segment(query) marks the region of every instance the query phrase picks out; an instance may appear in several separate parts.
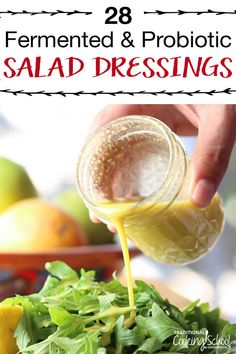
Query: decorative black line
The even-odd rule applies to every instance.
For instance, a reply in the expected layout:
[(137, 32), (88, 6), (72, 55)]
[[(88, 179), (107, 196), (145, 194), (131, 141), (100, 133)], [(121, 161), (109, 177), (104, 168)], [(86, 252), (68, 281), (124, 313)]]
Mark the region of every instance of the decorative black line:
[(20, 15), (28, 15), (32, 16), (39, 15), (47, 15), (51, 16), (60, 15), (65, 15), (69, 16), (74, 15), (90, 15), (93, 13), (89, 11), (81, 11), (77, 10), (67, 11), (62, 10), (48, 11), (43, 10), (41, 11), (26, 11), (28, 10), (16, 11), (8, 10), (6, 11), (0, 11), (0, 15), (13, 15), (11, 16)]
[(144, 90), (140, 91), (126, 91), (122, 90), (118, 91), (76, 91), (72, 92), (68, 91), (53, 91), (49, 92), (44, 90), (38, 91), (14, 90), (8, 89), (4, 89), (0, 90), (0, 93), (11, 94), (15, 96), (20, 95), (25, 95), (29, 96), (38, 95), (42, 95), (51, 97), (52, 96), (60, 96), (64, 97), (69, 96), (78, 96), (76, 97), (87, 95), (97, 96), (102, 95), (111, 95), (109, 96), (126, 95), (132, 96), (141, 95), (150, 95), (154, 96), (165, 95), (169, 96), (182, 95), (190, 96), (199, 95), (206, 95), (211, 96), (221, 94), (225, 94), (229, 95), (235, 93), (236, 93), (236, 89), (227, 88), (222, 90), (216, 90), (202, 91), (204, 90), (186, 91), (182, 90), (176, 91), (169, 91), (165, 90), (157, 91), (148, 91)]
[(144, 11), (145, 16), (147, 14), (166, 15), (181, 15), (194, 14), (199, 16), (200, 15), (208, 14), (219, 15), (236, 15), (236, 10), (228, 11), (220, 11), (208, 9), (209, 10), (197, 11), (187, 11), (183, 10), (171, 11), (154, 10), (152, 11)]

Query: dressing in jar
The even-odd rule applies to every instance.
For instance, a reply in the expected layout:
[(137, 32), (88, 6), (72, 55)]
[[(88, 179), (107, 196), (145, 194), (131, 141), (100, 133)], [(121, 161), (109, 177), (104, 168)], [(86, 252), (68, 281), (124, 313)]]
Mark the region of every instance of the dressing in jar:
[(102, 127), (89, 138), (81, 153), (77, 169), (77, 180), (79, 191), (89, 209), (100, 219), (106, 223), (111, 223), (115, 225), (120, 237), (128, 278), (131, 278), (126, 236), (145, 254), (162, 263), (178, 265), (190, 263), (199, 259), (210, 251), (221, 235), (224, 221), (222, 202), (220, 196), (216, 194), (207, 208), (201, 209), (193, 205), (189, 199), (190, 179), (189, 173), (190, 161), (180, 140), (165, 124), (157, 119), (146, 116), (127, 116), (113, 121)]

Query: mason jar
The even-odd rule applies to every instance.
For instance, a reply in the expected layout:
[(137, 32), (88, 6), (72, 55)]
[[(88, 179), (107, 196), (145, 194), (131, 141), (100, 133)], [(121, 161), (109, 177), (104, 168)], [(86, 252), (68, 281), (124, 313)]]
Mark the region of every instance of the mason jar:
[(109, 205), (114, 205), (119, 209), (124, 208), (124, 226), (127, 237), (145, 254), (162, 263), (173, 264), (186, 264), (197, 260), (209, 252), (216, 243), (222, 232), (224, 221), (224, 216), (222, 202), (220, 196), (216, 194), (208, 207), (201, 209), (193, 205), (189, 199), (190, 189), (190, 161), (180, 140), (164, 123), (153, 117), (132, 115), (117, 119), (107, 124), (90, 136), (81, 152), (77, 168), (77, 183), (79, 192), (85, 203), (93, 214), (106, 223), (111, 223), (111, 214), (109, 214)]

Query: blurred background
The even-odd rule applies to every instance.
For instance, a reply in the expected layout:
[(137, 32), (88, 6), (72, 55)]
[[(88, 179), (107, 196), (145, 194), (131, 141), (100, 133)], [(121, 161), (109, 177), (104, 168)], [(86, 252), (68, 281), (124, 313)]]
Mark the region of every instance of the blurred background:
[[(68, 188), (75, 189), (75, 170), (79, 152), (89, 131), (90, 126), (96, 114), (105, 106), (106, 102), (102, 102), (94, 104), (79, 103), (75, 100), (55, 101), (49, 106), (45, 99), (40, 107), (34, 103), (33, 98), (20, 98), (16, 97), (0, 105), (0, 155), (10, 159), (25, 167), (40, 195), (44, 198), (51, 200)], [(232, 320), (236, 320), (236, 183), (236, 148), (234, 150), (228, 170), (220, 188), (220, 192), (225, 204), (226, 222), (223, 236), (211, 253), (206, 257), (190, 266), (177, 268), (161, 265), (143, 256), (139, 256), (133, 259), (132, 266), (135, 277), (153, 278), (165, 282), (173, 290), (191, 300), (199, 298), (210, 302), (212, 306), (219, 305), (223, 313)], [(195, 138), (185, 138), (184, 143), (189, 153), (191, 153), (195, 144)], [(8, 275), (6, 271), (2, 271), (0, 277), (2, 284)]]

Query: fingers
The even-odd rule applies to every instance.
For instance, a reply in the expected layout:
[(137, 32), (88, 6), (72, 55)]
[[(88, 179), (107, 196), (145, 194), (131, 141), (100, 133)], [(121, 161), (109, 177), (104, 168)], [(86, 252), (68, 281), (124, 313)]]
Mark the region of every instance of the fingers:
[(102, 222), (90, 211), (89, 210), (89, 215), (90, 219), (93, 223), (98, 224)]
[[(102, 221), (93, 214), (93, 213), (89, 212), (89, 216), (91, 221), (96, 224), (102, 223), (100, 222)], [(111, 224), (107, 224), (107, 226), (108, 230), (112, 232), (113, 233), (115, 233), (116, 232), (116, 228)]]
[(113, 120), (123, 116), (130, 115), (146, 115), (150, 116), (155, 117), (161, 120), (166, 124), (176, 133), (183, 136), (196, 135), (197, 131), (196, 125), (194, 119), (190, 118), (196, 116), (191, 105), (163, 105), (159, 104), (155, 105), (148, 104), (144, 105), (135, 105), (128, 104), (124, 105), (110, 105), (100, 112), (95, 119), (90, 130), (93, 132), (105, 124)]
[(206, 207), (212, 199), (227, 168), (230, 157), (236, 137), (236, 105), (110, 105), (98, 114), (93, 124), (92, 131), (94, 131), (103, 125), (121, 116), (136, 114), (153, 116), (161, 120), (165, 123), (176, 133), (180, 135), (196, 135), (198, 131), (198, 141), (192, 159), (190, 198), (195, 205), (199, 207)]
[(199, 114), (199, 133), (196, 147), (192, 157), (191, 182), (191, 201), (197, 206), (202, 208), (207, 206), (210, 202), (218, 188), (227, 168), (236, 137), (236, 117), (234, 105), (204, 105), (206, 106), (201, 106)]
[(109, 224), (107, 226), (108, 230), (112, 232), (112, 233), (116, 233), (117, 230), (116, 229), (113, 225)]

